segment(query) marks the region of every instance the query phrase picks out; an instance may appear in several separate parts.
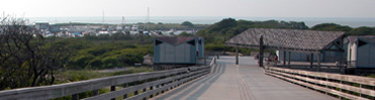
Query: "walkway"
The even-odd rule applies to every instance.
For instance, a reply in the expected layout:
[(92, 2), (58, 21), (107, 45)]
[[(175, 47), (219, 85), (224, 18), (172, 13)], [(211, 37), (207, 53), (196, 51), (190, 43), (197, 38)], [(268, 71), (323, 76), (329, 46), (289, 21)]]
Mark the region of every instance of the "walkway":
[(240, 65), (235, 65), (234, 62), (235, 61), (234, 57), (225, 56), (221, 56), (217, 61), (217, 65), (212, 67), (212, 73), (206, 76), (193, 81), (185, 85), (179, 87), (161, 95), (160, 95), (154, 99), (159, 100), (197, 100), (195, 99), (204, 100), (336, 100), (336, 98), (331, 97), (327, 95), (290, 83), (284, 81), (270, 76), (265, 75), (263, 69), (257, 67), (256, 62), (252, 57), (240, 57)]

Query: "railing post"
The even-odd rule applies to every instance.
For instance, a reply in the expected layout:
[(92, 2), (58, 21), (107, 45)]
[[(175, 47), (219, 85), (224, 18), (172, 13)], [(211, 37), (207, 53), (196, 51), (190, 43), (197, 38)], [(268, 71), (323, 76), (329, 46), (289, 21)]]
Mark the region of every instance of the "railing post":
[(204, 56), (204, 65), (206, 65), (206, 60), (207, 56)]
[[(159, 85), (156, 85), (156, 88), (159, 88)], [(156, 96), (159, 95), (159, 91), (158, 93), (157, 91)]]
[[(363, 85), (361, 84), (359, 84), (361, 89), (362, 87), (363, 89)], [(362, 93), (359, 93), (359, 96), (362, 97)]]
[[(116, 88), (115, 86), (111, 86), (110, 89), (111, 93), (112, 91), (116, 91), (115, 87)], [(110, 99), (113, 100), (115, 100), (115, 98)]]
[[(145, 87), (142, 92), (144, 92), (142, 93), (146, 92), (147, 89)], [(145, 100), (148, 98), (146, 97), (144, 98), (142, 99)], [(146, 82), (147, 82), (147, 81), (146, 80)]]
[[(148, 97), (151, 98), (153, 97), (153, 94), (152, 94)], [(153, 90), (153, 86), (152, 87), (151, 85), (150, 90)]]
[(99, 90), (93, 90), (93, 95), (95, 96), (99, 94)]
[[(123, 99), (126, 99), (128, 95), (126, 94), (124, 94), (123, 97)], [(128, 84), (124, 84), (124, 88), (127, 88), (128, 86)]]
[(134, 91), (134, 96), (137, 95), (138, 95), (138, 90)]
[[(339, 96), (340, 100), (343, 100), (343, 97), (341, 96)], [(340, 80), (339, 79), (341, 85), (342, 84), (344, 83)], [(340, 87), (340, 92), (344, 92), (343, 91)]]
[(77, 94), (73, 94), (72, 96), (72, 100), (79, 100), (79, 95)]
[[(161, 86), (162, 88), (164, 85), (164, 83), (162, 83)], [(164, 90), (162, 90), (161, 93), (164, 93)]]

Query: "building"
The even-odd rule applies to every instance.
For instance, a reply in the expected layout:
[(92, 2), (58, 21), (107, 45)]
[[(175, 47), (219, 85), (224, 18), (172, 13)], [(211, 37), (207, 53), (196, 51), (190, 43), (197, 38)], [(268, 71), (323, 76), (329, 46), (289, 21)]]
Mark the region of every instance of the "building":
[(48, 30), (49, 28), (49, 23), (35, 23), (35, 28), (39, 30)]
[[(276, 50), (279, 56), (279, 61), (280, 59), (285, 67), (287, 60), (290, 67), (290, 61), (309, 61), (311, 66), (313, 66), (313, 62), (316, 61), (318, 62), (318, 68), (320, 68), (320, 61), (334, 62), (336, 60), (331, 57), (336, 57), (341, 60), (344, 59), (337, 55), (342, 55), (345, 50), (343, 49), (344, 45), (343, 40), (345, 32), (325, 31), (304, 30), (290, 29), (254, 28), (250, 28), (225, 42), (225, 45), (229, 46), (236, 47), (236, 54), (238, 54), (238, 48), (260, 48), (260, 55), (263, 55), (263, 50)], [(263, 62), (259, 62), (261, 67)], [(235, 62), (238, 63), (238, 58)]]
[(347, 59), (349, 67), (362, 68), (375, 68), (375, 36), (350, 36), (348, 37), (347, 38)]
[(189, 65), (196, 64), (198, 58), (203, 58), (204, 56), (204, 38), (200, 37), (160, 37), (154, 39), (154, 64), (159, 65), (180, 64), (187, 64)]

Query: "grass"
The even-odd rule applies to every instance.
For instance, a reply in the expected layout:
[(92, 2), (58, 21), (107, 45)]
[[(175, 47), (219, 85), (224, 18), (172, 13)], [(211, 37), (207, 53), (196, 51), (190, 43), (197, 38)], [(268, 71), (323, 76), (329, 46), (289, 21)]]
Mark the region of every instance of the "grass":
[(154, 71), (150, 68), (145, 67), (141, 67), (137, 68), (133, 67), (128, 70), (123, 71), (111, 72), (100, 72), (93, 70), (68, 70), (60, 73), (56, 75), (56, 79), (55, 84), (58, 84), (72, 82), (86, 80), (98, 78), (105, 77), (120, 75), (130, 74), (146, 72), (149, 72)]

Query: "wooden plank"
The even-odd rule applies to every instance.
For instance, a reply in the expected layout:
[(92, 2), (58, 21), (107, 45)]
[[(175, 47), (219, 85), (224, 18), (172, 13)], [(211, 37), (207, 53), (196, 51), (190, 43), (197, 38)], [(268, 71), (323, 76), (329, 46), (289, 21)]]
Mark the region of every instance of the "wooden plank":
[(276, 77), (282, 79), (289, 81), (293, 83), (301, 85), (312, 88), (318, 90), (333, 94), (343, 97), (354, 100), (368, 100), (368, 99), (360, 97), (359, 97), (352, 95), (340, 92), (340, 91), (335, 90), (323, 87), (318, 86), (308, 83), (300, 81), (293, 79), (283, 76), (275, 74), (269, 73), (265, 73), (268, 75)]
[(273, 71), (269, 71), (269, 72), (284, 76), (290, 77), (305, 81), (310, 82), (317, 84), (328, 86), (334, 87), (347, 90), (359, 93), (364, 94), (371, 96), (374, 96), (375, 98), (375, 91), (371, 90), (358, 87), (342, 84), (320, 80), (310, 78), (306, 77), (304, 77), (296, 75), (292, 75), (280, 72)]
[(177, 84), (182, 84), (187, 83), (185, 82), (199, 77), (205, 74), (209, 74), (207, 73), (202, 73), (197, 75), (196, 75), (192, 77), (187, 78), (180, 80), (180, 81), (169, 84), (166, 85), (156, 89), (142, 93), (138, 95), (128, 98), (128, 100), (142, 100), (140, 99), (145, 98), (150, 95), (155, 94), (159, 92), (170, 88), (179, 85)]
[(290, 69), (274, 67), (269, 67), (270, 70), (284, 71), (285, 72), (297, 74), (302, 75), (317, 77), (321, 78), (325, 78), (335, 80), (344, 81), (349, 82), (356, 83), (364, 85), (375, 86), (375, 78), (361, 77), (362, 76), (345, 75), (330, 73), (318, 72), (314, 72), (308, 71), (294, 69)]
[(110, 99), (114, 97), (118, 97), (128, 93), (143, 89), (146, 87), (149, 87), (159, 85), (168, 82), (178, 79), (180, 79), (188, 76), (192, 74), (195, 75), (208, 71), (208, 69), (203, 69), (205, 70), (195, 71), (197, 72), (192, 72), (188, 74), (184, 74), (167, 78), (160, 80), (155, 81), (142, 84), (134, 86), (128, 87), (129, 88), (124, 88), (120, 90), (107, 93), (96, 96), (91, 97), (83, 99), (86, 100), (106, 100)]
[[(124, 75), (109, 77), (95, 79), (83, 81), (74, 82), (70, 83), (56, 85), (46, 86), (36, 87), (26, 88), (16, 89), (12, 90), (0, 91), (0, 98), (7, 99), (25, 99), (34, 98), (35, 96), (39, 96), (36, 98), (45, 99), (49, 99), (61, 97), (71, 95), (88, 91), (95, 90), (110, 86), (118, 85), (131, 82), (154, 78), (165, 76), (174, 75), (172, 74), (182, 73), (187, 71), (187, 68), (182, 68), (178, 69), (153, 72)], [(189, 69), (196, 70), (202, 69), (202, 67), (192, 67)]]

